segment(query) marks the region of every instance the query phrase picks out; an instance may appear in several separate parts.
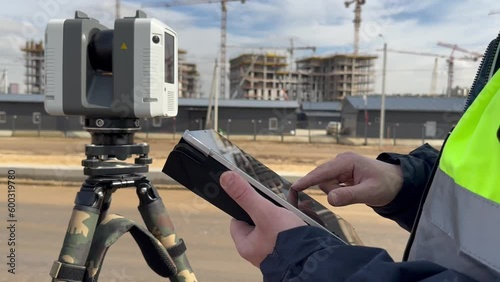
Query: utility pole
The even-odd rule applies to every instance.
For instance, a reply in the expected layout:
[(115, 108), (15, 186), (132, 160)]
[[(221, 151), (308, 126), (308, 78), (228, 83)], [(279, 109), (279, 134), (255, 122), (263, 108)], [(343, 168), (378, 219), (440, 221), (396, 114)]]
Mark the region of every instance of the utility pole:
[[(215, 59), (213, 74), (212, 79), (211, 91), (209, 97), (209, 104), (207, 112), (205, 124), (205, 128), (211, 128), (218, 132), (218, 95), (219, 97), (218, 83), (217, 78), (218, 80), (218, 58)], [(214, 111), (214, 116), (212, 116), (212, 110), (213, 104), (211, 104), (215, 102)]]
[(361, 10), (362, 12), (361, 6), (365, 4), (367, 2), (364, 0), (352, 0), (348, 1), (344, 2), (346, 8), (349, 8), (350, 5), (354, 3), (355, 5), (354, 11), (355, 17), (353, 21), (355, 30), (354, 31), (354, 48), (353, 52), (354, 54), (358, 54), (359, 48), (359, 32), (361, 24), (362, 17), (361, 16)]
[(227, 37), (227, 0), (222, 0), (221, 3), (221, 35), (220, 48), (221, 52), (220, 65), (220, 88), (219, 90), (223, 99), (226, 99), (226, 81), (227, 77), (226, 73), (227, 67), (226, 69), (227, 51), (226, 47)]
[(364, 140), (365, 138), (364, 144), (365, 146), (368, 145), (367, 135), (368, 133), (368, 125), (369, 119), (367, 107), (367, 97), (366, 93), (363, 94), (364, 106), (364, 116), (365, 120), (364, 131)]
[(434, 63), (434, 65), (432, 75), (431, 84), (430, 95), (436, 95), (437, 93), (437, 86), (438, 68), (438, 59), (436, 56)]
[(385, 125), (385, 105), (386, 87), (386, 83), (387, 51), (387, 44), (388, 43), (384, 42), (383, 64), (382, 86), (381, 108), (380, 119), (379, 146), (381, 147), (383, 146), (383, 142)]
[(290, 38), (290, 68), (288, 78), (288, 85), (287, 89), (288, 93), (286, 94), (291, 95), (292, 93), (292, 73), (294, 70), (294, 39), (292, 38)]

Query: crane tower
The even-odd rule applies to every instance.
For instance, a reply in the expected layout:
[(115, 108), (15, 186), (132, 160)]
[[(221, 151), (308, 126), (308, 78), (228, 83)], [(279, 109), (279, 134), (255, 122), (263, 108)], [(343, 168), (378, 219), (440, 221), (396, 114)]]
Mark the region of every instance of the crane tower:
[(354, 25), (354, 48), (353, 52), (354, 54), (358, 54), (359, 48), (359, 32), (361, 24), (361, 6), (365, 4), (367, 0), (349, 0), (351, 1), (346, 1), (344, 2), (346, 9), (347, 7), (348, 9), (351, 4), (355, 4), (354, 12), (355, 16), (354, 21), (353, 19)]

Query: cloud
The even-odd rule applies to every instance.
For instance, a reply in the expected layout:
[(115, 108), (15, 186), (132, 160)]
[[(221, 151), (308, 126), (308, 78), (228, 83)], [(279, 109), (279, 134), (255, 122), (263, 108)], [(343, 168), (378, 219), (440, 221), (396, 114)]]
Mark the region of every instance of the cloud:
[[(376, 63), (376, 90), (381, 88), (382, 53), (375, 50), (382, 48), (384, 42), (377, 34), (382, 33), (390, 48), (450, 55), (451, 50), (436, 46), (438, 41), (442, 41), (457, 44), (469, 50), (482, 53), (489, 42), (499, 33), (500, 15), (488, 16), (488, 12), (495, 8), (496, 0), (464, 0), (452, 1), (412, 0), (407, 1), (391, 0), (370, 0), (362, 7), (361, 52), (378, 54), (380, 59)], [(288, 48), (290, 38), (294, 38), (296, 46), (317, 46), (319, 54), (351, 51), (353, 39), (353, 7), (345, 8), (342, 0), (248, 0), (245, 4), (235, 1), (228, 4), (228, 45)], [(0, 64), (9, 69), (10, 81), (22, 82), (24, 69), (20, 60), (23, 56), (18, 47), (27, 39), (42, 39), (46, 23), (49, 18), (72, 18), (75, 10), (81, 10), (98, 19), (107, 26), (111, 26), (114, 18), (114, 1), (93, 0), (83, 1), (59, 0), (20, 0), (3, 3), (0, 15)], [(150, 17), (156, 17), (178, 31), (180, 47), (188, 51), (188, 58), (199, 66), (204, 94), (209, 92), (214, 62), (220, 47), (220, 4), (204, 4), (173, 8), (141, 8), (143, 1), (128, 0), (122, 3), (122, 16), (133, 15), (136, 9), (144, 9)], [(434, 57), (415, 56), (388, 53), (387, 93), (420, 93), (429, 91), (434, 63)], [(469, 62), (457, 61), (455, 67), (455, 85), (470, 86), (479, 62)], [(445, 60), (440, 60), (438, 67), (439, 90), (445, 89), (447, 78)], [(230, 58), (245, 50), (231, 48), (227, 51)], [(296, 51), (296, 58), (311, 55), (311, 51)]]

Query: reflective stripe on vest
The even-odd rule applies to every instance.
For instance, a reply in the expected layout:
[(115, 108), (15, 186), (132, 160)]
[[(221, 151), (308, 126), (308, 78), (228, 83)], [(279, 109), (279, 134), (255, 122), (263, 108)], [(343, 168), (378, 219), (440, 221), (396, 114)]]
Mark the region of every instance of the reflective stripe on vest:
[(422, 213), (409, 254), (409, 260), (428, 260), (465, 274), (480, 281), (493, 281), (500, 278), (500, 141), (497, 136), (500, 123), (500, 70), (488, 83), (461, 119), (449, 137), (443, 150), (439, 165), (423, 207)]

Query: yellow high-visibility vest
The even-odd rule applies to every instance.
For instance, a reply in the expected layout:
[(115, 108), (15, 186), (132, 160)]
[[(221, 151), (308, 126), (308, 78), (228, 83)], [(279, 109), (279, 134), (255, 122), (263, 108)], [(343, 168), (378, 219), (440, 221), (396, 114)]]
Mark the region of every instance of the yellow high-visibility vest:
[(464, 114), (450, 135), (445, 145), (427, 197), (422, 208), (422, 213), (416, 228), (414, 240), (410, 248), (408, 260), (427, 260), (455, 270), (480, 281), (498, 281), (500, 277), (500, 88), (500, 70), (491, 79)]

